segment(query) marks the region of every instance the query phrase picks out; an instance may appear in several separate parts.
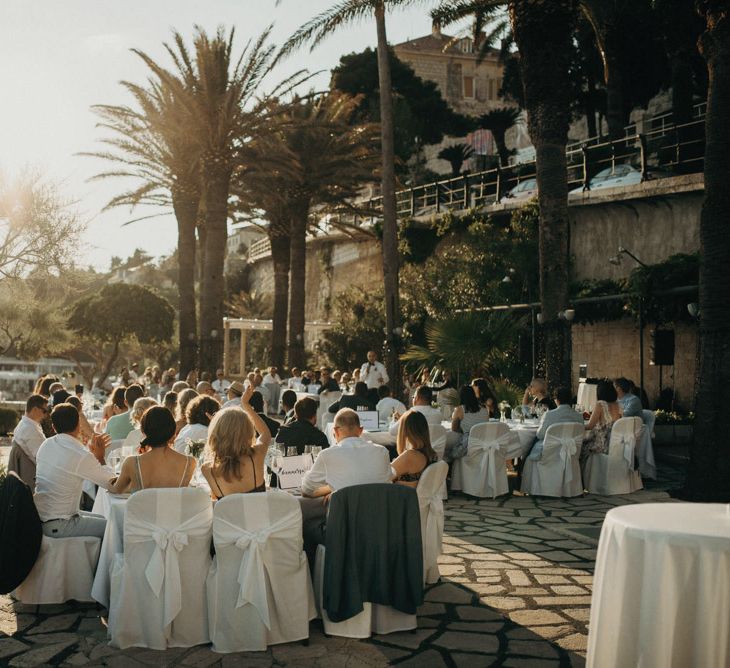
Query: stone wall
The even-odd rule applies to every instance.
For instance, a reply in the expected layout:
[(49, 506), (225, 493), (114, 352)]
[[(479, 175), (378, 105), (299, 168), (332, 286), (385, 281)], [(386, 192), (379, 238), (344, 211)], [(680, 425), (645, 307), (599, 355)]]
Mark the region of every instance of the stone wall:
[[(612, 378), (623, 376), (631, 379), (638, 385), (640, 381), (639, 350), (639, 333), (637, 323), (630, 318), (618, 321), (597, 323), (589, 325), (573, 325), (572, 330), (573, 344), (572, 355), (574, 387), (577, 387), (579, 365), (588, 364), (588, 377), (605, 377)], [(692, 324), (680, 323), (674, 327), (675, 335), (675, 364), (662, 368), (662, 386), (673, 388), (675, 392), (675, 400), (682, 411), (693, 410), (697, 344), (697, 327)], [(651, 330), (655, 328), (650, 323), (644, 329), (644, 385), (652, 407), (659, 394), (659, 384), (660, 368), (650, 364)]]

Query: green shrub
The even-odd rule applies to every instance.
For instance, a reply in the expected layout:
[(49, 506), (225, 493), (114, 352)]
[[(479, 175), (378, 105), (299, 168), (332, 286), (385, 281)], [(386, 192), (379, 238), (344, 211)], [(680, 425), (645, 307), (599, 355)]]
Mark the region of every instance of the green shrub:
[(657, 410), (655, 413), (656, 418), (655, 425), (659, 426), (660, 425), (690, 425), (694, 424), (695, 416), (692, 412), (685, 414), (683, 414), (672, 411)]

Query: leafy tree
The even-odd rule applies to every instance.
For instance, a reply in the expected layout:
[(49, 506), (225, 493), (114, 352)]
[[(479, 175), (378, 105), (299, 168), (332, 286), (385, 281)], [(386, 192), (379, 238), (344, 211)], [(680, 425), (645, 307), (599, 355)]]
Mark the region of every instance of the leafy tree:
[(730, 126), (727, 121), (730, 110), (730, 2), (726, 0), (699, 0), (695, 6), (705, 22), (705, 30), (699, 43), (701, 52), (707, 63), (709, 79), (706, 120), (706, 147), (704, 167), (705, 199), (703, 203), (700, 222), (700, 294), (699, 361), (697, 375), (696, 418), (688, 472), (686, 495), (697, 501), (730, 501), (730, 442), (726, 436), (727, 407), (730, 403), (730, 385), (728, 381), (730, 362), (730, 275), (727, 268), (730, 257), (730, 236), (727, 229), (730, 216), (730, 198), (728, 194), (730, 179)]
[(148, 288), (121, 283), (107, 285), (102, 289), (80, 299), (72, 308), (67, 325), (77, 336), (71, 355), (78, 359), (79, 352), (90, 351), (84, 343), (89, 342), (100, 347), (102, 351), (95, 360), (99, 371), (98, 384), (102, 384), (109, 374), (119, 356), (121, 344), (131, 341), (144, 345), (171, 341), (173, 333), (174, 309), (169, 302)]
[[(413, 154), (418, 144), (439, 144), (445, 135), (463, 136), (470, 128), (470, 121), (451, 110), (434, 82), (425, 81), (418, 77), (409, 65), (399, 60), (393, 50), (388, 49), (391, 72), (394, 112), (397, 122), (394, 128), (395, 152), (402, 166)], [(360, 102), (356, 119), (360, 122), (380, 122), (377, 52), (367, 47), (365, 51), (342, 56), (339, 64), (332, 72), (331, 88), (355, 96), (359, 96)]]
[[(308, 43), (313, 48), (337, 30), (348, 24), (370, 17), (374, 18), (376, 27), (380, 104), (381, 150), (382, 155), (381, 188), (383, 208), (383, 238), (382, 243), (384, 275), (384, 289), (386, 324), (389, 339), (393, 339), (400, 324), (398, 230), (395, 191), (395, 162), (393, 90), (386, 32), (386, 10), (412, 5), (416, 0), (346, 0), (335, 5), (316, 16), (294, 33), (281, 52), (288, 53)], [(400, 380), (399, 361), (394, 346), (390, 346), (386, 362), (397, 393)]]

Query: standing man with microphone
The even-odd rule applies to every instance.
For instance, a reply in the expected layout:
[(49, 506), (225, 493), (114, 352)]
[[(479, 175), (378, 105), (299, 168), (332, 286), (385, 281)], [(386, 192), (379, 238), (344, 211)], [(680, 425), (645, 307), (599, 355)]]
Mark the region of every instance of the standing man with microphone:
[(390, 381), (385, 366), (377, 360), (377, 353), (372, 350), (367, 353), (368, 362), (362, 365), (360, 372), (360, 380), (366, 383), (369, 389), (376, 389)]

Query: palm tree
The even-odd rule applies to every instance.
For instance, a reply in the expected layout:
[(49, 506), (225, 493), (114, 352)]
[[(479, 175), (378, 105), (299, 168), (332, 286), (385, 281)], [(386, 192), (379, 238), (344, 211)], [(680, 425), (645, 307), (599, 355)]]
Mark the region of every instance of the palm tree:
[(490, 130), (494, 138), (500, 158), (500, 165), (505, 168), (508, 164), (508, 160), (511, 153), (507, 148), (505, 138), (506, 132), (516, 124), (518, 123), (521, 111), (518, 107), (503, 107), (491, 110), (487, 113), (480, 116), (478, 121), (479, 127)]
[(463, 163), (471, 158), (473, 154), (473, 148), (466, 144), (461, 143), (443, 148), (439, 153), (437, 157), (450, 163), (452, 171), (452, 176), (456, 177), (460, 174)]
[(262, 206), (273, 218), (274, 237), (281, 237), (288, 218), (289, 228), (291, 278), (289, 293), (289, 366), (301, 366), (304, 362), (304, 341), (306, 269), (306, 238), (312, 211), (315, 206), (319, 215), (344, 209), (356, 210), (352, 203), (363, 184), (372, 179), (377, 164), (376, 141), (377, 125), (352, 125), (360, 100), (340, 93), (332, 93), (318, 98), (298, 99), (279, 108), (278, 128), (272, 135), (277, 141), (267, 141), (259, 152), (267, 161), (288, 164), (288, 169), (270, 170), (265, 161), (250, 160), (251, 168), (244, 177), (258, 191), (265, 190), (268, 200)]
[(173, 210), (178, 226), (178, 319), (181, 374), (185, 375), (196, 366), (197, 350), (196, 304), (193, 266), (196, 261), (196, 223), (200, 197), (198, 160), (195, 145), (180, 123), (180, 104), (173, 92), (159, 81), (152, 81), (147, 88), (128, 82), (121, 83), (132, 95), (136, 103), (135, 109), (129, 106), (97, 105), (92, 108), (100, 119), (99, 126), (109, 131), (111, 136), (102, 140), (106, 150), (81, 154), (120, 164), (119, 168), (98, 174), (92, 179), (131, 178), (141, 182), (138, 186), (113, 198), (105, 207), (151, 205)]
[(700, 223), (700, 309), (698, 387), (696, 398), (696, 417), (686, 490), (691, 499), (701, 501), (730, 501), (730, 448), (726, 433), (726, 407), (730, 401), (728, 374), (730, 367), (730, 303), (727, 297), (730, 287), (730, 273), (727, 268), (730, 257), (730, 236), (727, 232), (727, 222), (730, 217), (730, 202), (727, 191), (730, 180), (730, 127), (727, 122), (730, 105), (730, 0), (700, 0), (695, 5), (707, 25), (699, 43), (701, 52), (707, 62), (709, 79), (706, 117), (705, 194)]
[[(394, 336), (400, 320), (399, 277), (399, 265), (395, 187), (394, 123), (392, 90), (385, 21), (386, 10), (414, 4), (417, 0), (344, 0), (316, 16), (295, 32), (282, 49), (282, 56), (305, 44), (310, 44), (312, 49), (327, 37), (343, 26), (367, 18), (374, 17), (376, 26), (380, 97), (381, 146), (382, 158), (381, 184), (383, 207), (383, 239), (382, 243), (386, 324), (389, 340)], [(390, 378), (399, 384), (398, 359), (395, 345), (389, 345), (390, 353), (386, 361)]]
[[(231, 176), (236, 165), (237, 148), (255, 135), (263, 121), (262, 111), (266, 104), (267, 96), (257, 96), (263, 81), (275, 64), (274, 47), (267, 44), (270, 29), (265, 30), (255, 41), (248, 42), (236, 60), (233, 54), (234, 29), (227, 33), (220, 27), (212, 38), (202, 28), (196, 27), (193, 42), (194, 54), (190, 53), (181, 34), (173, 33), (173, 46), (165, 45), (175, 68), (168, 71), (143, 53), (138, 53), (157, 79), (174, 92), (180, 102), (187, 133), (194, 139), (199, 163), (200, 195), (198, 222), (204, 240), (200, 297), (201, 303), (199, 323), (200, 341), (200, 367), (209, 371), (219, 366), (222, 358), (222, 325), (224, 291), (224, 269)], [(271, 96), (280, 94), (301, 81), (300, 71), (269, 92)]]

